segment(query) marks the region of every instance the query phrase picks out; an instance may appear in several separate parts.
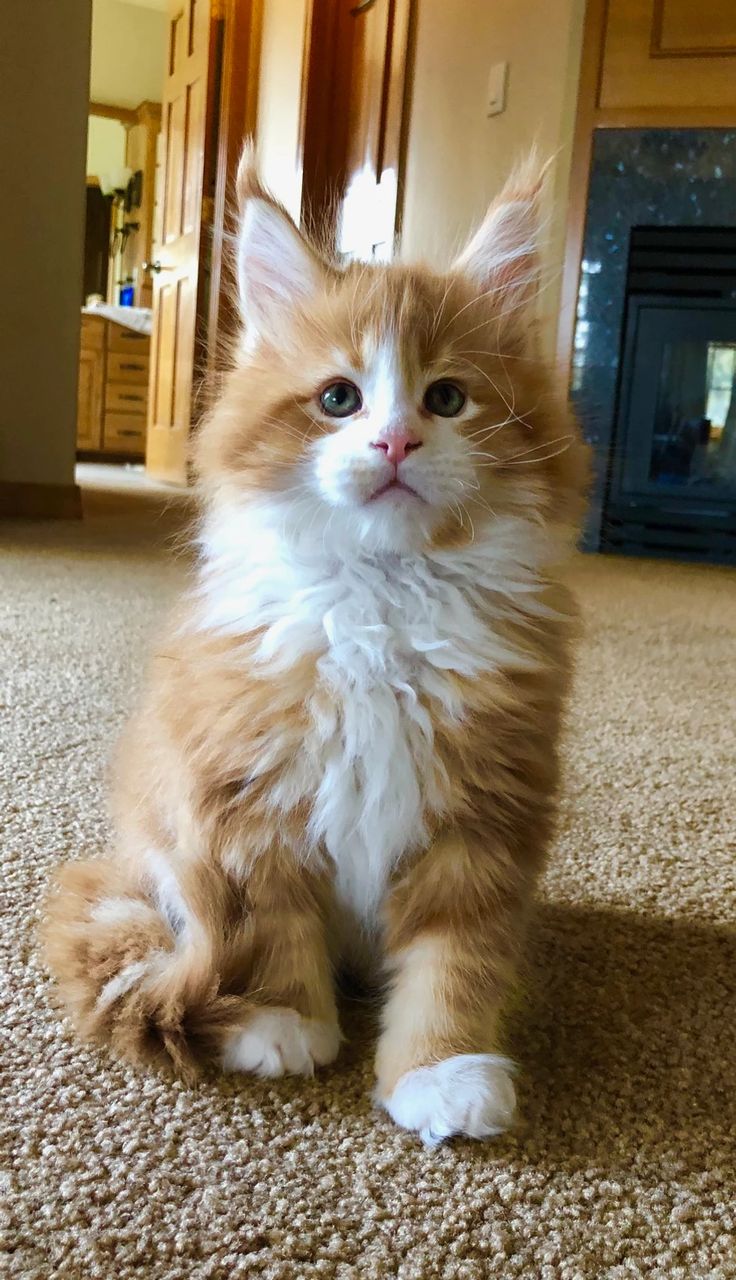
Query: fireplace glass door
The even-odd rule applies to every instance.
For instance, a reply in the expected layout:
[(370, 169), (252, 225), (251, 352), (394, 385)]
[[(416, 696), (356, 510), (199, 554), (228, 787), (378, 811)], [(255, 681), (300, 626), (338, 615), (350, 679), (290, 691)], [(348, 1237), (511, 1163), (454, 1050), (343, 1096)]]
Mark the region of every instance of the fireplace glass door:
[(622, 497), (682, 498), (685, 504), (736, 501), (736, 308), (731, 304), (693, 299), (650, 299), (639, 296), (630, 298), (612, 488)]

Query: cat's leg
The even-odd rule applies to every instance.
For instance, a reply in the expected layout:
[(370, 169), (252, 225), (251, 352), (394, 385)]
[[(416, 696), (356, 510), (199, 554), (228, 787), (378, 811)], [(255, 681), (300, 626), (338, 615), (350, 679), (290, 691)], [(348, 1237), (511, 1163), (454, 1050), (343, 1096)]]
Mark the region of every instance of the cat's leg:
[(512, 1063), (498, 1051), (498, 1023), (502, 999), (518, 952), (530, 876), (503, 847), (488, 849), (476, 835), (455, 832), (442, 835), (395, 885), (388, 903), (388, 951), (394, 975), (385, 1007), (376, 1063), (378, 1099), (400, 1126), (416, 1131), (430, 1145), (456, 1133), (482, 1139), (502, 1132), (512, 1123), (515, 1106)]
[(337, 1055), (341, 1038), (336, 1005), (332, 957), (326, 930), (329, 886), (325, 878), (313, 873), (283, 855), (259, 859), (247, 879), (247, 893), (250, 909), (243, 931), (242, 948), (229, 981), (238, 983), (238, 972), (247, 971), (250, 997), (259, 1007), (243, 1028), (233, 1031), (223, 1047), (222, 1064), (226, 1071), (244, 1071), (268, 1078), (288, 1073), (312, 1075), (315, 1067), (329, 1064)]

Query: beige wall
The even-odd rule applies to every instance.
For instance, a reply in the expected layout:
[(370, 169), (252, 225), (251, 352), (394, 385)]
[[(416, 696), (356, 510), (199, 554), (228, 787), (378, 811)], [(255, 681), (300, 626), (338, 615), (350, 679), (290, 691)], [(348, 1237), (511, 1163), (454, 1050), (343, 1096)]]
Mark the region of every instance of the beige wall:
[(126, 0), (93, 0), (92, 40), (90, 74), (90, 99), (108, 104), (135, 108), (144, 100), (161, 102), (165, 67), (168, 20), (166, 12)]
[[(417, 17), (414, 74), (408, 135), (402, 250), (405, 256), (422, 258), (438, 265), (447, 264), (514, 164), (536, 142), (543, 157), (556, 156), (545, 194), (544, 288), (540, 300), (545, 347), (552, 356), (559, 300), (566, 219), (570, 159), (579, 70), (585, 0), (416, 0)], [(265, 0), (257, 136), (263, 178), (295, 216), (299, 215), (301, 179), (296, 167), (304, 30), (305, 0)], [(486, 115), (487, 80), (492, 63), (508, 60), (510, 67), (506, 111), (492, 118)]]
[[(481, 215), (514, 163), (536, 141), (543, 156), (557, 155), (553, 175), (547, 187), (545, 267), (546, 288), (540, 300), (547, 350), (553, 350), (564, 242), (569, 169), (585, 0), (418, 0), (415, 70), (409, 132), (402, 245), (403, 253), (443, 265)], [(505, 60), (510, 64), (506, 112), (487, 118), (485, 109), (488, 74), (492, 63)]]
[(300, 214), (301, 192), (301, 174), (297, 167), (299, 140), (300, 106), (306, 11), (306, 0), (264, 0), (256, 137), (261, 174), (266, 184), (298, 221)]
[(0, 242), (3, 247), (0, 323), (0, 480), (68, 484), (73, 480), (84, 219), (90, 0), (3, 0), (3, 35), (0, 44), (0, 148), (7, 189), (0, 207)]
[(124, 125), (118, 120), (97, 116), (89, 116), (88, 123), (86, 172), (90, 176), (95, 176), (99, 178), (101, 174), (108, 174), (125, 166), (126, 151), (126, 130)]

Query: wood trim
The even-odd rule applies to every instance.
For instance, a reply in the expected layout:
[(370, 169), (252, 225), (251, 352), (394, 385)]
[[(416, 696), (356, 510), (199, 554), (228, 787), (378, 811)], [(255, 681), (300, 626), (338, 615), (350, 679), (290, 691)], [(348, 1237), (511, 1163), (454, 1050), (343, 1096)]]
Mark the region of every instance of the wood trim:
[(710, 128), (736, 128), (736, 105), (732, 107), (707, 108), (703, 107), (663, 107), (603, 108), (596, 111), (593, 118), (593, 128)]
[[(308, 142), (308, 128), (307, 107), (309, 96), (311, 61), (313, 34), (316, 22), (315, 9), (316, 3), (318, 16), (323, 14), (323, 7), (318, 0), (306, 0), (304, 17), (298, 124), (297, 129), (297, 153), (295, 159), (295, 166), (301, 182), (303, 177), (305, 152)], [(325, 25), (322, 18), (320, 26)]]
[(411, 0), (396, 0), (393, 16), (393, 34), (391, 44), (391, 71), (386, 107), (384, 135), (382, 139), (382, 159), (385, 167), (393, 167), (397, 175), (397, 194), (394, 225), (394, 236), (399, 237), (402, 228), (405, 184), (406, 161), (413, 80), (417, 11), (418, 6)]
[(82, 517), (81, 489), (75, 484), (58, 485), (42, 483), (10, 482), (0, 482), (0, 517), (5, 518), (54, 519), (78, 519)]
[(665, 0), (654, 0), (652, 27), (650, 45), (650, 56), (656, 58), (669, 58), (674, 59), (696, 57), (727, 57), (736, 54), (736, 45), (725, 45), (717, 47), (700, 46), (691, 48), (681, 47), (663, 46), (662, 41)]
[(90, 101), (89, 105), (88, 114), (117, 120), (126, 125), (132, 125), (138, 122), (137, 111), (133, 109), (115, 106), (94, 101)]
[(237, 324), (236, 289), (229, 248), (235, 212), (231, 202), (234, 193), (235, 175), (244, 140), (255, 136), (256, 131), (261, 38), (264, 0), (226, 0), (215, 178), (212, 214), (212, 250), (211, 254), (209, 308), (207, 320), (207, 372), (212, 376), (220, 368)]
[(566, 386), (570, 378), (580, 272), (587, 205), (593, 135), (601, 81), (605, 31), (608, 17), (608, 0), (588, 0), (584, 24), (576, 119), (571, 162), (567, 226), (557, 340), (557, 361)]
[(160, 126), (162, 111), (161, 103), (150, 100), (143, 100), (134, 111), (136, 119), (136, 123)]

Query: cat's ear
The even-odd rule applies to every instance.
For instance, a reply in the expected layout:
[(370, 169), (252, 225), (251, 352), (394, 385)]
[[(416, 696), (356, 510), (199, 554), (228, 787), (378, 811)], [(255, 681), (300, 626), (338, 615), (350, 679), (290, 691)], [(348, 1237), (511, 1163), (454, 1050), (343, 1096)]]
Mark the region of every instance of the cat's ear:
[(258, 336), (279, 338), (289, 313), (307, 303), (323, 289), (326, 279), (326, 268), (301, 234), (286, 211), (263, 186), (258, 175), (253, 148), (248, 145), (242, 154), (237, 173), (237, 193), (239, 216), (237, 247), (237, 273), (241, 313), (248, 332)]
[(453, 265), (453, 270), (463, 273), (473, 281), (480, 293), (497, 294), (502, 306), (515, 308), (533, 299), (538, 290), (541, 230), (540, 206), (542, 189), (548, 165), (541, 166), (534, 153), (511, 174), (499, 196), (493, 201), (483, 221)]

